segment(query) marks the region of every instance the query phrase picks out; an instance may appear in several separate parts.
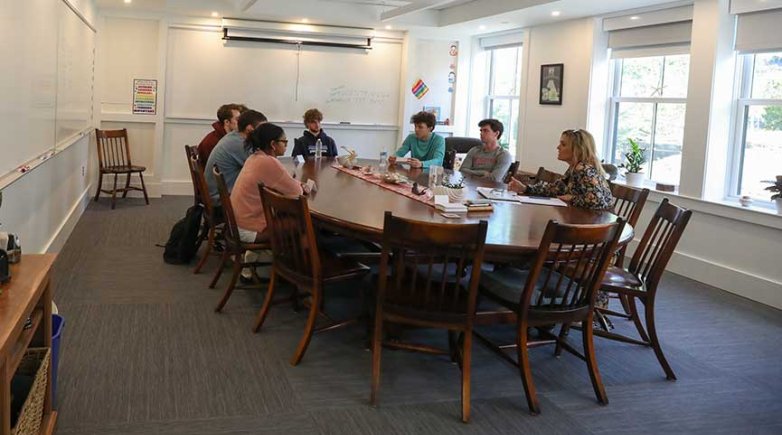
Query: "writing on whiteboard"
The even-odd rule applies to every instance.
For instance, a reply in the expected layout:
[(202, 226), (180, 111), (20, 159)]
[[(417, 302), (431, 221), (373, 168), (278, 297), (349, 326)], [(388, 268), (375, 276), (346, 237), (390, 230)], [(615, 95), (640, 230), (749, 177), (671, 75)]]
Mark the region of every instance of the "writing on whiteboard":
[(351, 88), (345, 85), (340, 85), (329, 89), (328, 97), (326, 103), (339, 103), (362, 104), (386, 104), (391, 96), (389, 92), (376, 91), (372, 91), (364, 89), (359, 89)]

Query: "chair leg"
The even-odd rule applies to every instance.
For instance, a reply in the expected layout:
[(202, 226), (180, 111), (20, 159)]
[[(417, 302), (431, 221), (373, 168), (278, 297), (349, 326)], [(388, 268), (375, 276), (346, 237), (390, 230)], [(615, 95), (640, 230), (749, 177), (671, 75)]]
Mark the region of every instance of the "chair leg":
[(623, 310), (625, 314), (630, 315), (631, 313), (629, 305), (628, 296), (624, 294), (619, 294), (618, 297), (622, 306)]
[(96, 202), (98, 201), (100, 193), (101, 193), (103, 179), (104, 177), (103, 176), (104, 174), (99, 172), (99, 177), (98, 184), (94, 200)]
[[(650, 340), (640, 319), (637, 306), (635, 297), (628, 297), (628, 306), (630, 310), (630, 314), (636, 328), (642, 341), (649, 343)], [(644, 302), (645, 306), (647, 304)]]
[(532, 376), (527, 344), (528, 343), (527, 330), (526, 325), (519, 327), (517, 333), (517, 341), (518, 365), (530, 412), (533, 415), (539, 415), (540, 409)]
[(663, 353), (657, 336), (654, 317), (654, 304), (652, 300), (647, 300), (645, 305), (646, 323), (650, 339), (650, 343), (660, 364), (665, 372), (668, 380), (675, 380), (677, 379), (673, 371)]
[(208, 231), (207, 241), (207, 245), (204, 252), (202, 257), (192, 273), (198, 274), (208, 259), (215, 242), (215, 231), (214, 227), (210, 227)]
[(210, 284), (208, 287), (214, 289), (218, 281), (228, 260), (229, 254), (227, 248), (222, 254), (220, 263)]
[(129, 190), (131, 178), (132, 173), (127, 173), (126, 176), (126, 181), (122, 197), (123, 199), (127, 197), (127, 194)]
[(118, 174), (114, 173), (114, 180), (112, 194), (111, 209), (115, 209), (116, 195), (117, 188)]
[(146, 205), (149, 205), (149, 201), (148, 196), (143, 177), (143, 175), (140, 171), (139, 173), (140, 179), (142, 187), (142, 190), (144, 197)]
[(242, 268), (241, 263), (238, 259), (235, 259), (232, 268), (232, 275), (229, 284), (217, 306), (215, 307), (214, 312), (220, 312), (227, 302), (231, 295), (234, 289)]
[(570, 327), (570, 323), (563, 323), (561, 328), (555, 348), (554, 355), (560, 358), (563, 346), (561, 344), (563, 340), (565, 340), (569, 332)]
[(468, 423), (470, 419), (471, 391), (471, 359), (472, 337), (472, 331), (465, 331), (463, 335), (464, 336), (462, 350), (461, 368), (462, 376), (462, 391), (461, 395), (462, 403), (462, 420), (464, 423)]
[(262, 326), (267, 316), (269, 311), (272, 304), (275, 287), (276, 275), (273, 267), (270, 272), (268, 289), (262, 306), (258, 314), (253, 328), (253, 332), (257, 333)]
[(381, 358), (382, 344), (381, 342), (383, 326), (382, 313), (382, 307), (378, 303), (375, 313), (375, 317), (371, 348), (372, 356), (372, 372), (371, 389), (370, 404), (373, 406), (377, 406), (381, 372)]
[(587, 319), (582, 322), (582, 338), (585, 358), (591, 381), (598, 401), (602, 404), (608, 404), (608, 400), (602, 381), (596, 359), (593, 338), (593, 315), (589, 315)]
[(318, 315), (320, 311), (322, 292), (320, 288), (321, 283), (314, 283), (311, 293), (312, 297), (309, 314), (305, 325), (304, 332), (296, 351), (290, 362), (294, 366), (298, 365), (302, 359), (308, 347), (312, 337)]

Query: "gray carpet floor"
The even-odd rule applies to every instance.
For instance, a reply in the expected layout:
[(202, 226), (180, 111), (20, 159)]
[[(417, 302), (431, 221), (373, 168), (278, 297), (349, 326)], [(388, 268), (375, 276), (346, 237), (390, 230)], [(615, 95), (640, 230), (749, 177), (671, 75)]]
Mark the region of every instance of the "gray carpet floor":
[[(385, 350), (379, 408), (369, 407), (370, 353), (364, 349), (365, 331), (360, 326), (316, 335), (301, 365), (292, 368), (289, 363), (306, 318), (286, 305), (274, 306), (262, 332), (254, 335), (250, 329), (263, 295), (261, 290), (237, 290), (221, 315), (212, 310), (228, 280), (225, 276), (214, 291), (207, 286), (218, 260), (215, 256), (200, 275), (193, 275), (191, 266), (166, 265), (157, 243), (165, 243), (172, 224), (181, 217), (192, 200), (185, 197), (163, 197), (145, 207), (140, 199), (121, 200), (113, 211), (106, 200), (90, 204), (58, 258), (55, 270), (55, 299), (67, 323), (63, 332), (57, 398), (59, 434), (260, 434), (273, 433), (354, 434), (449, 433), (655, 434), (659, 433), (782, 434), (782, 317), (781, 312), (674, 274), (665, 275), (658, 299), (658, 329), (665, 351), (679, 381), (666, 381), (651, 349), (596, 339), (597, 357), (610, 402), (607, 407), (596, 403), (584, 362), (566, 353), (557, 360), (549, 346), (532, 350), (533, 371), (543, 414), (529, 415), (518, 371), (478, 344), (474, 347), (472, 423), (460, 423), (459, 370), (444, 357)], [(344, 291), (331, 301), (336, 310), (355, 306)], [(445, 344), (445, 334), (419, 331), (420, 339)], [(617, 330), (631, 331), (629, 322), (617, 321)], [(494, 330), (493, 334), (512, 336), (512, 331)], [(571, 339), (580, 343), (577, 331)]]

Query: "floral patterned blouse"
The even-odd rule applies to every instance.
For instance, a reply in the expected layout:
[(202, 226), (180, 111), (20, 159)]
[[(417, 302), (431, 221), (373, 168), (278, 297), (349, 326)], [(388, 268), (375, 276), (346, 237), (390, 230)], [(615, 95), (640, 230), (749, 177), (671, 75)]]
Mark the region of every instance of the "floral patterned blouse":
[(572, 195), (571, 205), (576, 207), (599, 210), (609, 209), (613, 208), (613, 198), (610, 187), (604, 177), (602, 177), (594, 166), (580, 162), (573, 168), (569, 168), (561, 179), (551, 183), (545, 182), (539, 182), (527, 187), (526, 194), (533, 195), (553, 197), (565, 195)]

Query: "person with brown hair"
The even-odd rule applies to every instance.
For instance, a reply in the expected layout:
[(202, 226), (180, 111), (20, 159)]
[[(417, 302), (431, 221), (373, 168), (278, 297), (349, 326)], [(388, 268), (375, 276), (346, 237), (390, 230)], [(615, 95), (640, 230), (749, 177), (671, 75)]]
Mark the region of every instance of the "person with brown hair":
[(217, 120), (212, 125), (213, 130), (202, 139), (197, 148), (199, 163), (203, 170), (212, 151), (222, 137), (238, 128), (238, 119), (240, 114), (247, 110), (246, 106), (242, 104), (224, 104), (217, 110)]
[(322, 156), (329, 157), (336, 157), (338, 153), (334, 139), (327, 135), (320, 125), (323, 119), (323, 115), (316, 107), (305, 111), (303, 118), (306, 129), (301, 137), (295, 140), (292, 157), (299, 155), (306, 157), (315, 156), (316, 141), (320, 139), (323, 147)]
[(593, 136), (588, 131), (581, 129), (576, 130), (566, 130), (562, 132), (557, 148), (558, 154), (557, 159), (568, 163), (569, 167), (562, 178), (551, 183), (541, 181), (531, 185), (527, 185), (513, 177), (508, 186), (509, 190), (524, 194), (541, 196), (556, 197), (575, 207), (600, 210), (612, 209), (613, 197), (597, 154)]
[(412, 155), (408, 161), (412, 168), (427, 168), (432, 165), (442, 165), (445, 152), (445, 142), (443, 137), (433, 133), (436, 121), (435, 115), (429, 112), (421, 111), (411, 117), (411, 121), (414, 125), (415, 133), (408, 135), (394, 155), (389, 157), (389, 164), (395, 164), (398, 158), (404, 157), (409, 151)]
[(509, 152), (500, 146), (499, 139), (502, 135), (504, 128), (503, 124), (498, 120), (494, 119), (484, 119), (478, 123), (480, 130), (480, 138), (483, 144), (480, 146), (476, 146), (469, 150), (462, 163), (460, 170), (463, 173), (478, 177), (482, 177), (498, 181), (502, 181), (509, 168), (512, 163), (512, 158)]

